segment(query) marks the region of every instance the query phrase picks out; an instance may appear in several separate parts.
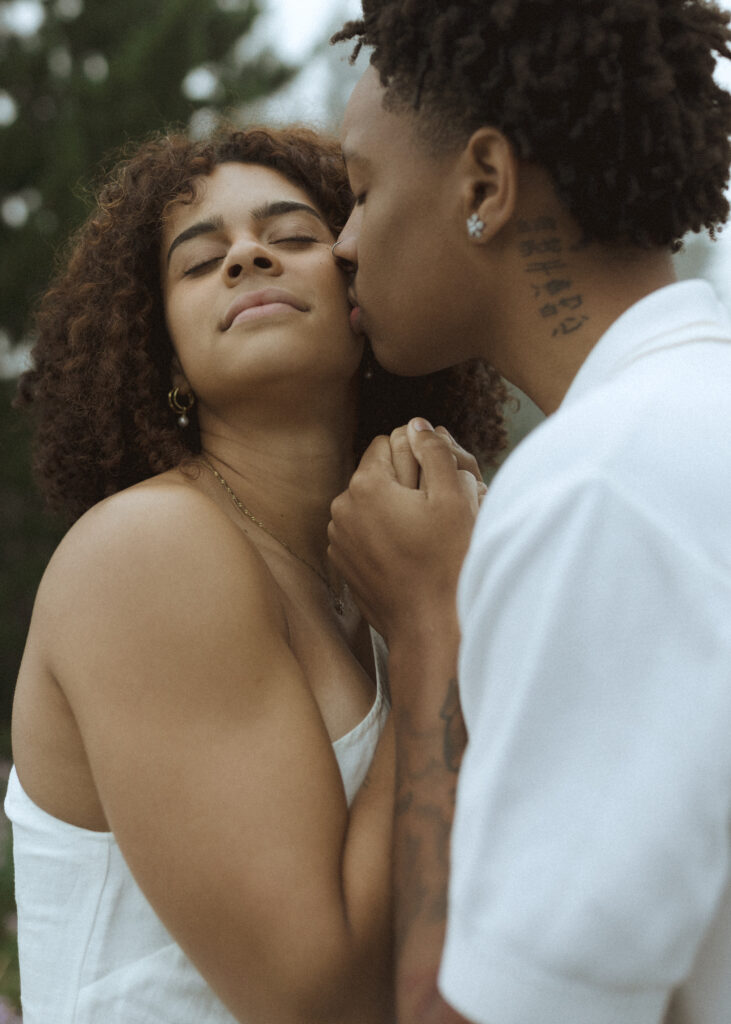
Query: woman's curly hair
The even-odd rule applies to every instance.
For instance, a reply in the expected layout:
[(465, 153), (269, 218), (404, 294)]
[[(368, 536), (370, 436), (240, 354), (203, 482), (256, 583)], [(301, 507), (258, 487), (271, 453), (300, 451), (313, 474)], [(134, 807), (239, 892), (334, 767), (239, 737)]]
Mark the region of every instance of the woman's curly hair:
[(541, 164), (550, 174), (559, 197), (581, 227), (586, 240), (679, 248), (685, 232), (713, 229), (726, 220), (729, 208), (724, 192), (730, 164), (731, 96), (714, 82), (715, 53), (729, 58), (729, 14), (704, 0), (363, 0), (363, 18), (346, 24), (332, 42), (357, 38), (354, 60), (362, 45), (375, 47), (370, 59), (387, 90), (387, 104), (422, 111), (424, 134), (436, 147), (462, 144), (478, 126), (489, 124), (503, 131), (521, 159)]
[[(160, 248), (163, 216), (170, 202), (195, 199), (195, 179), (225, 162), (251, 163), (274, 169), (306, 192), (336, 235), (348, 219), (353, 200), (337, 142), (300, 125), (280, 129), (219, 127), (209, 138), (195, 141), (182, 133), (159, 133), (127, 153), (104, 180), (91, 216), (71, 240), (53, 282), (41, 301), (36, 316), (37, 340), (33, 350), (33, 367), (20, 378), (16, 405), (34, 407), (37, 415), (35, 470), (50, 507), (74, 519), (105, 496), (180, 464), (201, 449), (195, 410), (190, 413), (190, 426), (181, 431), (167, 402), (174, 351), (165, 324), (160, 275)], [(506, 391), (497, 373), (479, 361), (420, 378), (396, 378), (377, 365), (367, 345), (360, 371), (359, 418), (355, 445), (358, 456), (377, 433), (386, 433), (418, 413), (445, 425), (463, 443), (482, 453), (488, 464), (505, 445), (502, 411)]]

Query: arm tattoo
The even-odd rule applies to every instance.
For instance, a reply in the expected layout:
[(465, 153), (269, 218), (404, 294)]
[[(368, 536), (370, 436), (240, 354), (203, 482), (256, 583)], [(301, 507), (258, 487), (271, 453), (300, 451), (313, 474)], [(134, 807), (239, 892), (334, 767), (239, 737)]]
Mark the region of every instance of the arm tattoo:
[(449, 771), (454, 773), (458, 772), (467, 740), (467, 736), (460, 705), (457, 679), (453, 678), (449, 682), (446, 697), (440, 713), (440, 718), (444, 722), (443, 747), (444, 762)]
[(443, 926), (446, 919), (446, 901), (450, 838), (456, 788), (456, 777), (466, 742), (466, 733), (460, 709), (457, 678), (451, 678), (448, 683), (438, 722), (424, 728), (417, 727), (409, 711), (402, 711), (397, 743), (397, 787), (395, 812), (401, 839), (397, 845), (396, 868), (400, 895), (396, 938), (397, 950), (401, 949), (416, 922)]

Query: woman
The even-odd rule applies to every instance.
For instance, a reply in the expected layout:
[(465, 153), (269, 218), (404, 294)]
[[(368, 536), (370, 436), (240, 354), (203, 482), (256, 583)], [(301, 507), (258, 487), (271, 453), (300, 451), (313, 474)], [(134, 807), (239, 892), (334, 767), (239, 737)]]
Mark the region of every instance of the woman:
[[(167, 134), (147, 142), (113, 171), (40, 309), (34, 368), (21, 380), (21, 400), (39, 409), (38, 470), (52, 504), (77, 517), (41, 582), (18, 681), (13, 722), (14, 767), (6, 805), (14, 830), (25, 1024), (268, 1022), (380, 1022), (391, 1018), (389, 880), (392, 767), (383, 691), (378, 648), (325, 556), (330, 502), (347, 484), (357, 449), (418, 409), (466, 432), (503, 393), (485, 368), (413, 382), (393, 380), (375, 365), (350, 324), (345, 280), (329, 252), (352, 204), (337, 146), (300, 127), (280, 131), (223, 129), (202, 143)], [(489, 428), (471, 437), (496, 450), (502, 437), (497, 404)]]

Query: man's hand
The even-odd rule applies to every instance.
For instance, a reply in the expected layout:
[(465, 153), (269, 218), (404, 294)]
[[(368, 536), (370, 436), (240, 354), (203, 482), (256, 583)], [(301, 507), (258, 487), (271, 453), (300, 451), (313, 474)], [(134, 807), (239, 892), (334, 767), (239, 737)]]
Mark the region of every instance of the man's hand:
[(376, 437), (365, 453), (347, 491), (332, 502), (329, 557), (347, 581), (364, 616), (387, 639), (396, 632), (420, 633), (456, 619), (455, 597), (458, 578), (485, 486), (474, 458), (458, 446), (443, 427), (434, 431), (424, 420), (416, 419), (387, 437)]
[(484, 488), (474, 457), (463, 451), (442, 427), (434, 431), (426, 421), (414, 420), (388, 437), (377, 437), (364, 455), (347, 491), (333, 502), (330, 528), (330, 558), (351, 586), (363, 614), (389, 643), (389, 672), (397, 753), (393, 867), (394, 875), (397, 1017), (406, 1024), (467, 1024), (437, 993), (437, 974), (443, 946), (446, 919), (449, 840), (459, 765), (466, 738), (457, 691), (458, 623), (456, 613), (456, 586)]

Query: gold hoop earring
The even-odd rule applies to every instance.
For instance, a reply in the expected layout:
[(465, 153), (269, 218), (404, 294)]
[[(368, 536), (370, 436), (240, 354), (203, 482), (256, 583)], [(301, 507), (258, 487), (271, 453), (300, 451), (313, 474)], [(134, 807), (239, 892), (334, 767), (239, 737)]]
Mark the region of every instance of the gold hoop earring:
[(168, 404), (173, 411), (178, 417), (177, 422), (179, 427), (183, 429), (189, 425), (189, 419), (187, 414), (195, 404), (196, 399), (193, 392), (181, 395), (178, 386), (170, 390), (168, 394)]

